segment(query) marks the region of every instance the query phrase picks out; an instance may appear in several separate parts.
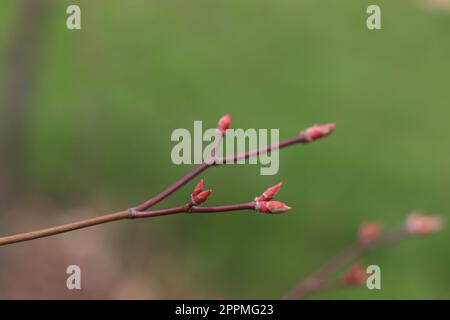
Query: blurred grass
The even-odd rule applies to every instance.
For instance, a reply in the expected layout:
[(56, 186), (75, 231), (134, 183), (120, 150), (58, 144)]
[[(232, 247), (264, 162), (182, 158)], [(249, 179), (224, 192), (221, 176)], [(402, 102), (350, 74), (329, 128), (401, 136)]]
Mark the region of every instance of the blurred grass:
[[(289, 137), (310, 124), (332, 120), (338, 124), (335, 136), (315, 144), (282, 150), (278, 176), (260, 176), (258, 166), (234, 166), (212, 169), (205, 174), (206, 183), (216, 190), (210, 204), (245, 201), (275, 182), (285, 181), (281, 199), (295, 208), (290, 214), (274, 217), (241, 214), (220, 216), (170, 217), (129, 227), (129, 232), (135, 232), (145, 239), (146, 226), (156, 223), (173, 239), (181, 261), (188, 267), (201, 286), (208, 286), (219, 295), (236, 298), (276, 298), (352, 241), (359, 222), (367, 220), (382, 220), (388, 227), (400, 224), (408, 210), (419, 208), (433, 212), (448, 213), (450, 184), (448, 136), (450, 66), (448, 32), (450, 28), (450, 16), (423, 11), (414, 1), (377, 1), (382, 9), (383, 27), (382, 31), (368, 31), (365, 26), (367, 1), (261, 1), (142, 1), (54, 1), (39, 86), (38, 104), (34, 111), (30, 132), (29, 174), (33, 188), (70, 204), (85, 198), (107, 197), (112, 209), (141, 201), (189, 170), (188, 166), (174, 166), (170, 160), (170, 134), (176, 127), (192, 128), (193, 120), (204, 120), (204, 125), (213, 127), (220, 115), (229, 112), (234, 116), (234, 127), (279, 128), (282, 138)], [(428, 239), (408, 241), (369, 256), (363, 261), (382, 266), (382, 291), (346, 290), (314, 296), (322, 298), (450, 298), (449, 249), (450, 234), (446, 231)], [(65, 7), (78, 2), (82, 9), (82, 31), (68, 31), (65, 27)], [(10, 0), (0, 4), (0, 46), (6, 43), (14, 10)], [(176, 204), (186, 197), (182, 190), (165, 204)]]

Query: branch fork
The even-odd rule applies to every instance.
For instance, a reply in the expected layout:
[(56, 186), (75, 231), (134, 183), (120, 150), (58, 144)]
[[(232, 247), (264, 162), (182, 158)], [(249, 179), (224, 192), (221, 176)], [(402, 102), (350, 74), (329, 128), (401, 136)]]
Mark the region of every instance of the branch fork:
[(302, 131), (295, 136), (275, 144), (229, 157), (217, 158), (217, 150), (231, 124), (231, 116), (227, 114), (218, 120), (216, 137), (210, 155), (206, 161), (199, 165), (163, 191), (146, 201), (130, 209), (93, 218), (50, 228), (28, 232), (0, 238), (0, 246), (25, 241), (51, 236), (118, 220), (147, 218), (182, 213), (217, 213), (235, 211), (249, 210), (265, 214), (273, 214), (285, 212), (292, 209), (282, 202), (271, 200), (281, 187), (281, 183), (267, 189), (264, 193), (247, 203), (207, 207), (201, 206), (212, 193), (211, 189), (203, 190), (203, 180), (199, 181), (191, 195), (190, 201), (182, 206), (157, 210), (149, 210), (154, 206), (195, 178), (212, 166), (221, 165), (235, 162), (296, 144), (306, 144), (330, 135), (335, 129), (335, 123), (315, 125)]

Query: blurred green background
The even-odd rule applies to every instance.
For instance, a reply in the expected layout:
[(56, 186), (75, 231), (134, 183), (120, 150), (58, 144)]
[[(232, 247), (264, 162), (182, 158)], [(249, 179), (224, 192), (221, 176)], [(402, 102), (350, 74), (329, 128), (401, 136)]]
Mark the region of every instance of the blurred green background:
[[(247, 201), (271, 185), (283, 180), (284, 186), (278, 198), (294, 208), (288, 215), (266, 216), (244, 213), (203, 216), (174, 216), (116, 225), (113, 248), (127, 265), (138, 266), (142, 257), (162, 250), (169, 255), (163, 268), (173, 271), (160, 276), (173, 284), (171, 277), (191, 278), (191, 286), (161, 292), (156, 298), (276, 298), (355, 240), (358, 225), (364, 221), (382, 221), (388, 229), (400, 225), (409, 211), (418, 208), (430, 213), (448, 213), (450, 184), (448, 131), (450, 91), (450, 12), (430, 1), (376, 1), (382, 11), (382, 31), (369, 31), (366, 27), (366, 7), (374, 1), (293, 0), (97, 1), (49, 1), (33, 100), (28, 113), (22, 189), (49, 199), (61, 208), (48, 219), (31, 209), (19, 219), (39, 221), (39, 227), (74, 219), (65, 209), (84, 203), (100, 213), (131, 206), (162, 190), (192, 167), (171, 164), (171, 132), (178, 127), (192, 129), (194, 120), (203, 120), (206, 127), (214, 127), (220, 115), (231, 113), (234, 128), (279, 128), (282, 140), (315, 123), (335, 121), (338, 127), (334, 136), (310, 145), (287, 148), (280, 153), (280, 172), (275, 176), (261, 176), (257, 165), (219, 167), (207, 171), (203, 176), (207, 185), (215, 190), (208, 205)], [(382, 290), (346, 289), (315, 295), (310, 298), (427, 299), (450, 298), (450, 233), (446, 230), (429, 238), (408, 240), (366, 256), (360, 261), (382, 267)], [(18, 8), (17, 1), (0, 2), (0, 75), (5, 74), (7, 47), (14, 39)], [(82, 16), (82, 30), (66, 30), (67, 5), (79, 4)], [(177, 205), (185, 200), (194, 182), (160, 205)], [(51, 245), (73, 234), (38, 241)], [(95, 228), (83, 232), (87, 239), (97, 232)], [(2, 225), (3, 233), (17, 232)], [(1, 76), (2, 90), (9, 80)], [(158, 268), (153, 268), (152, 276), (158, 278)], [(146, 291), (145, 267), (142, 282)]]

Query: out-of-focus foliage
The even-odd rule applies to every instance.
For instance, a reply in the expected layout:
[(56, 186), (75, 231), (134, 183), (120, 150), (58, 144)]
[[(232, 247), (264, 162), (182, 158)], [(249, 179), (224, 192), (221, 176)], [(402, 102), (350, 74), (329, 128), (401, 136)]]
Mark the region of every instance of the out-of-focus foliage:
[[(80, 201), (102, 205), (105, 211), (130, 206), (157, 192), (189, 170), (190, 166), (175, 166), (170, 159), (170, 133), (177, 128), (192, 128), (195, 119), (212, 128), (223, 113), (232, 113), (234, 128), (279, 128), (284, 139), (317, 122), (336, 121), (337, 129), (332, 137), (311, 145), (292, 147), (281, 152), (279, 175), (260, 177), (258, 165), (213, 168), (203, 178), (214, 191), (207, 203), (216, 204), (246, 201), (276, 182), (285, 182), (278, 197), (294, 208), (288, 215), (264, 216), (246, 213), (205, 216), (177, 216), (121, 225), (117, 250), (132, 251), (126, 244), (130, 237), (141, 244), (125, 257), (131, 265), (158, 248), (158, 240), (148, 234), (151, 229), (162, 235), (161, 244), (172, 251), (170, 264), (183, 266), (183, 274), (216, 297), (237, 298), (277, 298), (320, 265), (355, 239), (358, 224), (363, 221), (384, 221), (387, 227), (398, 225), (410, 210), (417, 208), (438, 213), (448, 213), (450, 184), (448, 129), (450, 90), (450, 14), (425, 10), (414, 1), (377, 1), (382, 10), (382, 31), (368, 31), (365, 24), (368, 1), (223, 0), (219, 1), (54, 1), (39, 74), (37, 102), (30, 117), (27, 175), (32, 189), (68, 207)], [(351, 289), (314, 296), (325, 298), (450, 298), (450, 233), (445, 230), (438, 235), (421, 240), (406, 241), (365, 258), (364, 263), (381, 265), (383, 290)], [(14, 1), (3, 1), (0, 5), (0, 55), (2, 59), (7, 40), (13, 35)], [(70, 31), (65, 28), (66, 6), (75, 3), (80, 4), (82, 12), (82, 31)], [(188, 197), (189, 187), (165, 202), (163, 206), (176, 205)], [(206, 296), (194, 291), (181, 297), (202, 298)], [(172, 291), (167, 297), (180, 297)], [(85, 236), (96, 234), (92, 228)]]

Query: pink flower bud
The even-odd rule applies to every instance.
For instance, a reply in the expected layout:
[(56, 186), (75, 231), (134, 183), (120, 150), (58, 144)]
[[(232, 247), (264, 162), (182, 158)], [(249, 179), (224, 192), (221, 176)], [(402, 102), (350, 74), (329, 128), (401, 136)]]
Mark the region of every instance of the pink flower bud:
[(257, 212), (270, 214), (271, 213), (282, 213), (290, 210), (291, 208), (282, 202), (276, 201), (255, 201), (255, 209)]
[(375, 222), (372, 222), (368, 223), (364, 223), (359, 227), (358, 234), (359, 241), (363, 243), (369, 243), (373, 241), (379, 237), (381, 235), (382, 231), (382, 227), (380, 223)]
[(306, 140), (309, 141), (313, 141), (329, 135), (334, 131), (336, 126), (335, 123), (326, 123), (328, 124), (317, 125), (311, 126), (313, 127), (308, 128), (301, 133), (302, 134), (304, 135)]
[(279, 191), (282, 185), (282, 182), (279, 183), (269, 188), (264, 191), (262, 195), (259, 196), (255, 199), (258, 201), (268, 201), (272, 199)]
[(191, 196), (195, 196), (199, 194), (203, 189), (204, 182), (202, 178), (198, 183), (194, 189), (194, 190), (191, 195)]
[(412, 235), (426, 235), (437, 232), (442, 228), (444, 223), (442, 217), (438, 215), (432, 215), (426, 216), (419, 212), (412, 212), (407, 218), (405, 223), (405, 227), (408, 233)]
[(231, 123), (231, 116), (228, 114), (227, 114), (220, 118), (220, 119), (218, 123), (217, 129), (221, 132), (223, 133), (230, 127)]
[(351, 266), (346, 272), (343, 277), (343, 280), (345, 284), (354, 286), (359, 285), (365, 284), (367, 280), (367, 274), (363, 266), (359, 264), (354, 264), (356, 265)]
[(192, 196), (191, 198), (194, 205), (199, 205), (206, 201), (208, 197), (209, 197), (212, 192), (212, 190), (210, 189), (208, 190), (202, 191), (198, 194), (196, 196)]

